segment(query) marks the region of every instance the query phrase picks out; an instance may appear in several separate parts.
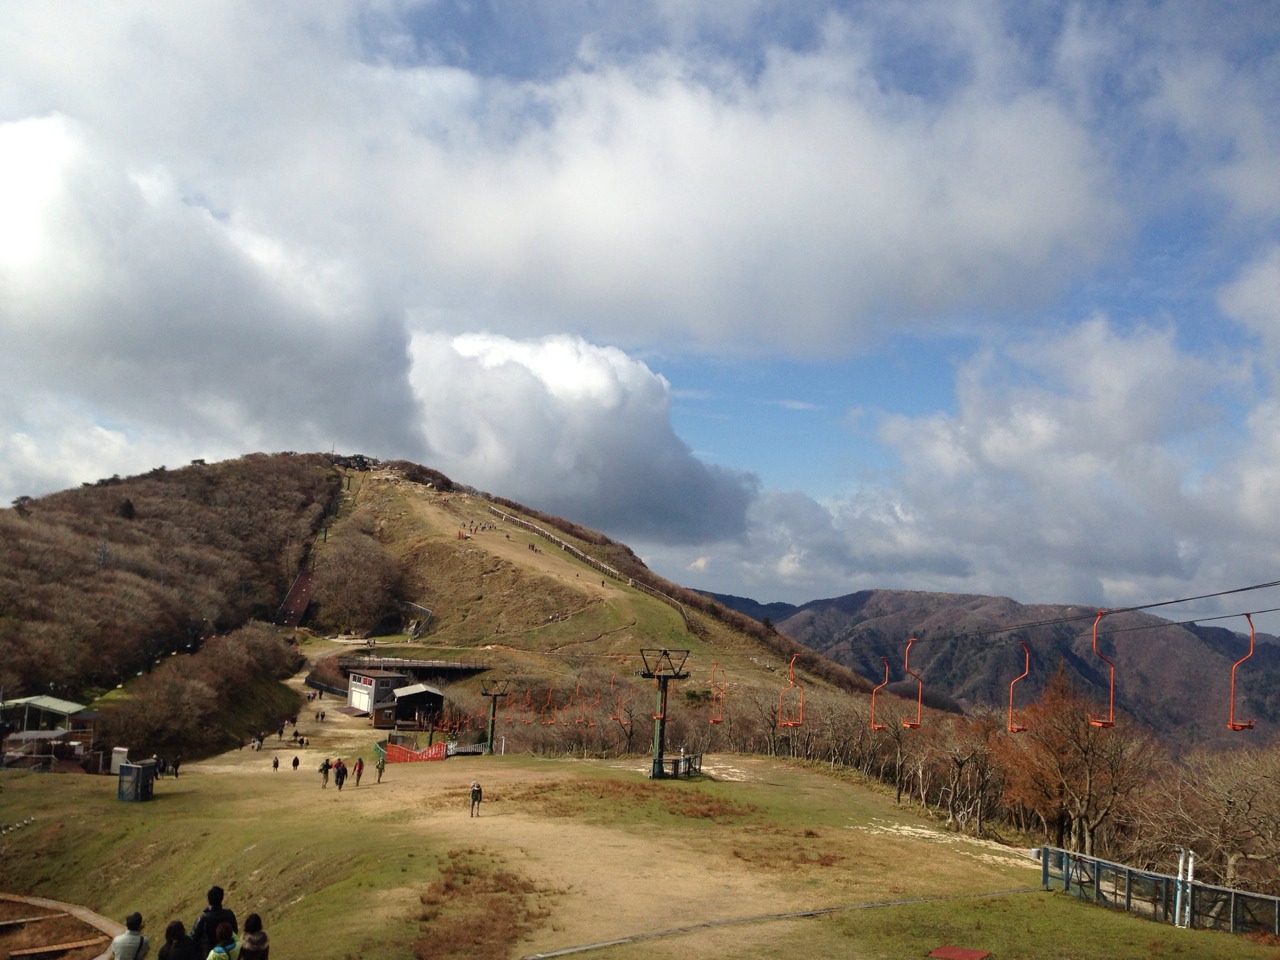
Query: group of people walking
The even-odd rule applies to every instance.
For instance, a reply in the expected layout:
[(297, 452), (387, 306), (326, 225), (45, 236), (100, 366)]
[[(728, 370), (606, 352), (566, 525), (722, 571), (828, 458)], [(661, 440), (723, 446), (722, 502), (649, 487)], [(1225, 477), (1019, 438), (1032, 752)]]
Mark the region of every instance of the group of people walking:
[[(357, 759), (353, 767), (349, 768), (340, 757), (331, 762), (328, 757), (320, 764), (319, 769), (322, 779), (322, 789), (327, 787), (331, 771), (337, 788), (340, 792), (349, 776), (354, 776), (356, 787), (360, 784), (365, 765), (362, 757)], [(380, 756), (376, 764), (379, 783), (384, 769), (384, 761)]]
[[(215, 884), (207, 893), (208, 905), (196, 919), (189, 934), (181, 920), (172, 920), (165, 929), (165, 941), (156, 955), (159, 960), (269, 960), (269, 940), (258, 914), (249, 914), (245, 919), (242, 935), (235, 913), (224, 905), (224, 890)], [(147, 960), (152, 940), (142, 933), (144, 922), (141, 913), (133, 912), (125, 919), (126, 930), (112, 940), (111, 953), (113, 960)]]

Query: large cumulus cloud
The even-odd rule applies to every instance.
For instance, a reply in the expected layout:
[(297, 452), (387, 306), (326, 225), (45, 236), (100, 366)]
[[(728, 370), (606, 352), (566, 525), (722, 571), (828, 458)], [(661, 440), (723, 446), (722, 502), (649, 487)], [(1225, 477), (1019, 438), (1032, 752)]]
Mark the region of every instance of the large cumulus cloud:
[(424, 431), (435, 463), (469, 483), (591, 525), (606, 527), (621, 534), (668, 542), (685, 542), (738, 537), (745, 531), (746, 510), (757, 486), (752, 478), (698, 462), (670, 427), (670, 388), (664, 379), (616, 349), (596, 347), (579, 339), (560, 336), (521, 342), (497, 335), (416, 335), (411, 348), (413, 386), (423, 411)]

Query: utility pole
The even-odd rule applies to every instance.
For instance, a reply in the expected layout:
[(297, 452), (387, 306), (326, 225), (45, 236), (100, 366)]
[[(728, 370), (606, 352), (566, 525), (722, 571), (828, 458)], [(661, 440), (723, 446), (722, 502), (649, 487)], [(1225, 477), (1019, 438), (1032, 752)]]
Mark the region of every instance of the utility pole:
[(499, 698), (507, 696), (509, 681), (504, 680), (492, 690), (486, 685), (482, 687), (482, 696), (490, 698), (491, 702), (488, 727), (487, 754), (493, 754), (496, 721), (497, 705)]
[(690, 650), (673, 650), (661, 649), (641, 649), (644, 670), (638, 672), (643, 679), (656, 679), (658, 689), (654, 720), (653, 760), (650, 778), (659, 779), (665, 776), (663, 762), (669, 681), (687, 678), (690, 674), (683, 669)]

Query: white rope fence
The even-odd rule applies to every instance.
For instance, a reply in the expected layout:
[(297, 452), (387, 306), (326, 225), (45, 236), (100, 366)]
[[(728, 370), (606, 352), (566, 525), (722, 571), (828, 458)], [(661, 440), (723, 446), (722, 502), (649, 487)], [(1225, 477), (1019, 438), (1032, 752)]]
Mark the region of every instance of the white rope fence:
[(685, 624), (686, 629), (689, 629), (689, 618), (684, 606), (674, 598), (618, 571), (610, 566), (584, 552), (545, 529), (525, 519), (505, 512), (490, 503), (489, 509), (492, 513), (507, 522), (526, 529), (569, 553), (606, 576), (628, 585), (666, 603), (679, 612)]

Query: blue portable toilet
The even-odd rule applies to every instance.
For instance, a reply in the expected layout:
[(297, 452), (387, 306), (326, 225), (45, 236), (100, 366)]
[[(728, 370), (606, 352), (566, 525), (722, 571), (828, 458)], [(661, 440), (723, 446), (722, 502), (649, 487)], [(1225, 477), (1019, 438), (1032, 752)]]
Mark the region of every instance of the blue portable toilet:
[(124, 763), (119, 765), (118, 784), (118, 801), (137, 802), (152, 800), (153, 788), (156, 772), (156, 764), (154, 760), (145, 760), (137, 763)]

